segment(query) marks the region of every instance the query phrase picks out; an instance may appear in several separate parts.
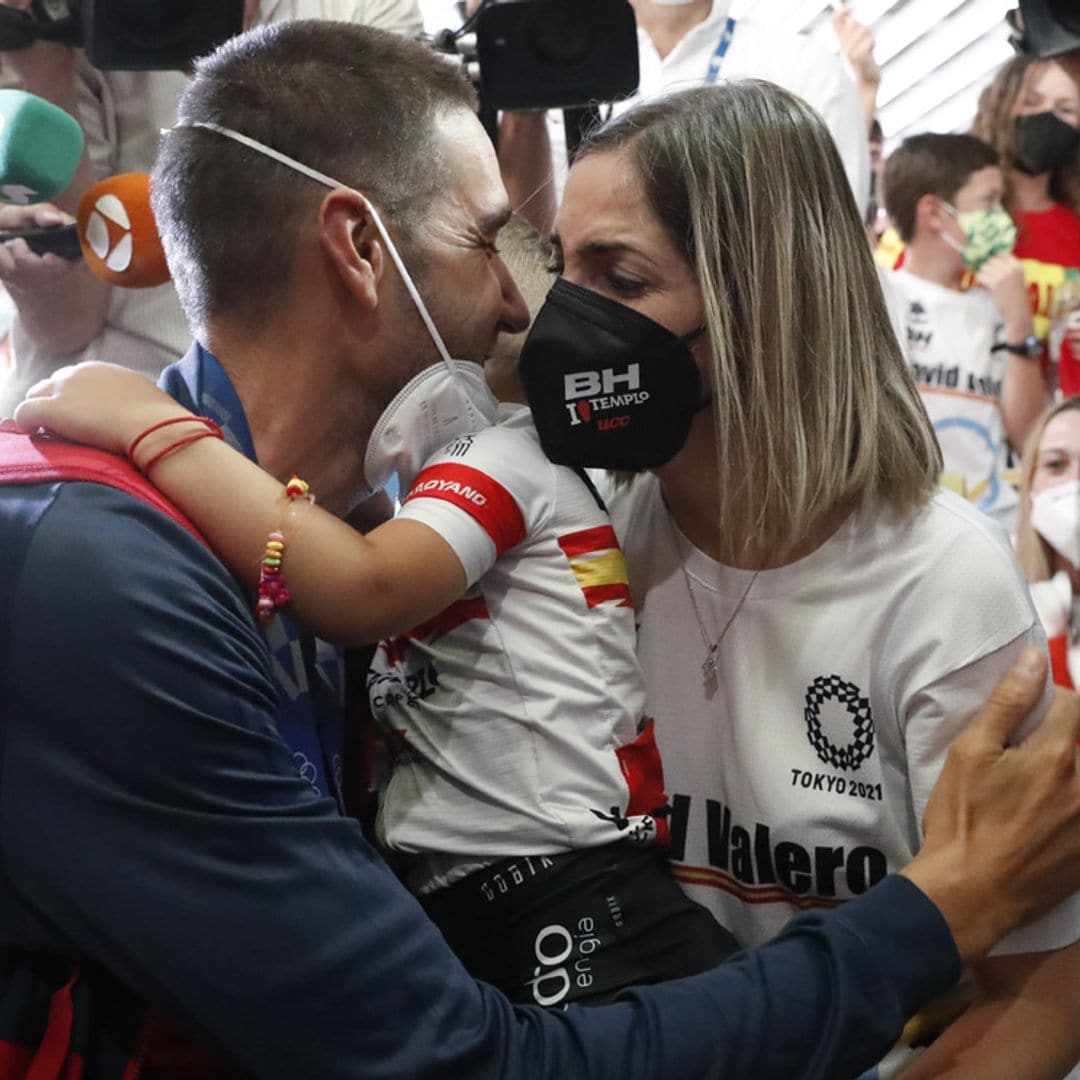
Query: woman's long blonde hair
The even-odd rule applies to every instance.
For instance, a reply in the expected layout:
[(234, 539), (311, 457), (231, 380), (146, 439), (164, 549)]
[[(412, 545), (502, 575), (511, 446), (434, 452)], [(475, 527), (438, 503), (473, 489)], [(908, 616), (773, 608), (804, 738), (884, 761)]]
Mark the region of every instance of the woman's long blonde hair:
[(1048, 580), (1052, 576), (1051, 572), (1055, 557), (1053, 549), (1031, 526), (1031, 484), (1038, 461), (1038, 452), (1046, 428), (1051, 421), (1064, 412), (1080, 409), (1080, 397), (1071, 397), (1063, 400), (1045, 411), (1037, 420), (1025, 443), (1023, 451), (1019, 495), (1020, 502), (1016, 535), (1016, 545), (1018, 560), (1029, 581), (1035, 582)]
[(713, 363), (712, 405), (721, 474), (719, 501), (723, 558), (737, 557), (747, 543), (777, 556), (789, 553), (841, 505), (883, 505), (909, 515), (929, 497), (941, 467), (940, 451), (891, 324), (855, 202), (832, 138), (817, 114), (800, 99), (770, 83), (750, 80), (690, 90), (635, 108), (593, 136), (582, 152), (626, 151), (638, 170), (653, 211), (696, 273), (703, 292)]

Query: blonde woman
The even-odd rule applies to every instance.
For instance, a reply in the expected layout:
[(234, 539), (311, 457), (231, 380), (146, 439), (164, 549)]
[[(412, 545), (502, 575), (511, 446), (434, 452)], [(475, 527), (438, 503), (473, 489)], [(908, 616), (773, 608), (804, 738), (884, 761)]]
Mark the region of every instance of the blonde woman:
[[(599, 134), (571, 172), (555, 235), (557, 279), (521, 352), (521, 372), (541, 444), (555, 463), (645, 472), (615, 494), (611, 507), (623, 534), (639, 622), (639, 648), (673, 798), (669, 822), (676, 873), (684, 886), (746, 945), (766, 940), (799, 909), (839, 905), (906, 863), (920, 846), (923, 809), (951, 740), (1028, 643), (1045, 643), (1005, 535), (961, 500), (935, 491), (939, 452), (894, 335), (839, 157), (820, 118), (800, 100), (770, 84), (751, 82), (692, 91), (639, 107)], [(1058, 909), (980, 968), (988, 993), (916, 1064), (935, 1074), (1059, 1077), (1077, 1056), (1077, 909)], [(112, 446), (150, 417), (122, 417), (113, 433), (99, 430), (117, 403), (109, 392), (80, 401), (72, 379), (52, 408), (33, 407), (39, 421)], [(195, 464), (212, 439), (170, 457), (154, 476), (201, 526), (206, 474)], [(206, 523), (259, 545), (250, 510), (221, 505)], [(334, 588), (292, 581), (309, 619), (337, 600)], [(312, 560), (322, 579), (331, 580), (334, 559)], [(600, 669), (577, 677), (604, 682)], [(228, 487), (250, 494), (252, 481)]]
[[(962, 501), (935, 488), (940, 454), (895, 339), (839, 160), (821, 123), (799, 100), (771, 86), (750, 83), (690, 93), (641, 108), (600, 133), (572, 172), (555, 228), (562, 284), (594, 292), (687, 338), (701, 380), (680, 450), (613, 494), (610, 504), (627, 558), (639, 625), (639, 647), (673, 805), (671, 827), (676, 876), (746, 946), (765, 940), (800, 909), (837, 904), (864, 890), (920, 847), (922, 810), (951, 740), (1023, 645), (1044, 640), (1006, 536)], [(909, 1075), (1060, 1077), (1080, 1058), (1080, 909), (1074, 903), (979, 967), (983, 996), (913, 1066)], [(538, 315), (523, 356), (523, 373), (541, 435), (548, 429), (534, 383), (543, 366), (533, 351), (550, 333), (546, 308)], [(579, 428), (547, 431), (549, 453)], [(594, 369), (618, 368), (616, 357), (594, 355)]]
[(1070, 689), (1080, 684), (1080, 526), (1080, 398), (1068, 398), (1049, 409), (1039, 419), (1025, 447), (1020, 488), (1020, 510), (1017, 534), (1018, 559), (1030, 582), (1032, 597), (1050, 641), (1054, 681)]

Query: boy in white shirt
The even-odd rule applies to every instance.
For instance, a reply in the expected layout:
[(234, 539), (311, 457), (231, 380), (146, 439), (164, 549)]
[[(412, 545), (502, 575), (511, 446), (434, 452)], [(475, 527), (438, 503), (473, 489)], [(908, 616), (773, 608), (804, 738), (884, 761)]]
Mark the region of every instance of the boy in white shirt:
[(942, 480), (1011, 529), (1015, 519), (1018, 495), (1006, 474), (1010, 449), (1020, 447), (1032, 423), (1045, 405), (1046, 392), (1022, 266), (1011, 254), (1016, 230), (1002, 204), (1005, 183), (994, 150), (973, 136), (929, 133), (910, 137), (888, 158), (884, 178), (886, 208), (906, 245), (904, 267), (893, 274), (891, 284), (903, 300), (907, 358), (942, 448), (945, 466)]

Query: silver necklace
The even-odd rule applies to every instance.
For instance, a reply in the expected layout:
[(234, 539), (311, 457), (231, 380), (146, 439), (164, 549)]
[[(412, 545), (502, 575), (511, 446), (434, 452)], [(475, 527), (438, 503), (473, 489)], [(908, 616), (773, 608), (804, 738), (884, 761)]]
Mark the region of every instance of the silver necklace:
[(665, 508), (665, 512), (689, 599), (705, 650), (705, 656), (701, 665), (702, 675), (707, 689), (715, 689), (717, 680), (717, 655), (719, 646), (742, 609), (761, 569), (754, 571), (738, 600), (733, 611), (714, 640), (710, 641), (692, 584), (673, 519)]

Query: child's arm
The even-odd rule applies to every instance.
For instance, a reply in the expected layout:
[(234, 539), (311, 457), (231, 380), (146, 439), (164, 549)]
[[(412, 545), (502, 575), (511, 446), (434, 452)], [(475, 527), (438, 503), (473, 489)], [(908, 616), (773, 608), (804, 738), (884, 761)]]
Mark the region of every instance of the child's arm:
[[(283, 484), (216, 438), (203, 438), (166, 456), (151, 469), (151, 479), (196, 525), (219, 556), (247, 585), (257, 584), (268, 533), (281, 531), (285, 544), (282, 577), (291, 594), (290, 613), (324, 639), (341, 644), (365, 643), (406, 630), (444, 609), (467, 589), (466, 575), (454, 550), (430, 527), (414, 521), (389, 521), (364, 537), (307, 500), (287, 501)], [(185, 409), (138, 374), (111, 365), (89, 364), (72, 368), (31, 392), (52, 392), (23, 402), (15, 416), (25, 429), (43, 427), (73, 440), (122, 453), (139, 433), (160, 420), (186, 415)], [(203, 429), (195, 419), (152, 432), (138, 447), (137, 459), (144, 463), (179, 438)]]

